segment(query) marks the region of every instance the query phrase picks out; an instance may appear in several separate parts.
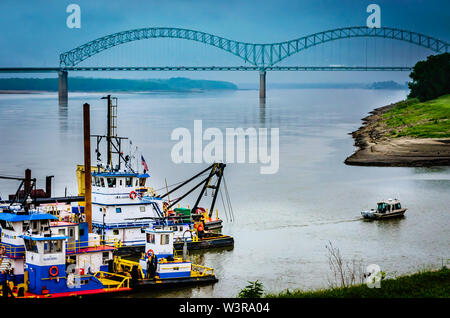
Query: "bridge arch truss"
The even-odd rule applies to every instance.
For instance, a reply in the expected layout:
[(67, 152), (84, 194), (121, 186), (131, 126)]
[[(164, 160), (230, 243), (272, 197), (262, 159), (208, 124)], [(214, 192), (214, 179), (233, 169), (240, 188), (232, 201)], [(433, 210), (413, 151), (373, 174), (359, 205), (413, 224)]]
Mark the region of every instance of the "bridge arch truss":
[(155, 27), (136, 29), (115, 33), (96, 39), (66, 52), (60, 54), (60, 68), (73, 67), (92, 56), (115, 46), (134, 41), (156, 38), (171, 38), (195, 41), (221, 49), (240, 58), (244, 61), (260, 69), (274, 66), (288, 57), (314, 46), (341, 39), (364, 37), (376, 37), (403, 41), (429, 49), (436, 53), (448, 52), (449, 44), (445, 41), (430, 36), (415, 32), (399, 29), (386, 27), (376, 28), (368, 28), (364, 26), (357, 26), (334, 29), (316, 33), (292, 40), (283, 42), (262, 44), (242, 42), (232, 40), (204, 32), (189, 29), (162, 27)]

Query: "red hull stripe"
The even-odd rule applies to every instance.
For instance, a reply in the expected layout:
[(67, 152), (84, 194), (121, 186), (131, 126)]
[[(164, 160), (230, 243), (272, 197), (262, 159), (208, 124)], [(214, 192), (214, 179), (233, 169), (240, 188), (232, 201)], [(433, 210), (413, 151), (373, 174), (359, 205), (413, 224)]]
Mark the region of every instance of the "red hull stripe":
[(101, 294), (118, 292), (129, 291), (131, 290), (131, 288), (127, 288), (123, 287), (124, 288), (106, 290), (108, 289), (99, 289), (80, 291), (67, 292), (61, 293), (57, 293), (45, 295), (40, 295), (29, 293), (25, 293), (25, 297), (47, 298), (55, 298), (68, 297), (77, 296), (88, 295)]

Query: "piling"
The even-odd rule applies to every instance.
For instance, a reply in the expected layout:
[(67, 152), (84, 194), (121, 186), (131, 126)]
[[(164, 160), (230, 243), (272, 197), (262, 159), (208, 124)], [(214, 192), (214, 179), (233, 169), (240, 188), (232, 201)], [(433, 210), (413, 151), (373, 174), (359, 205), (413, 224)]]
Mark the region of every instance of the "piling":
[(85, 200), (85, 210), (86, 221), (88, 224), (89, 233), (92, 233), (92, 207), (91, 188), (92, 184), (91, 172), (91, 164), (90, 125), (90, 106), (87, 102), (83, 106), (83, 115), (84, 137), (84, 170), (85, 194), (84, 192)]
[(59, 105), (62, 106), (66, 106), (68, 102), (68, 72), (63, 70), (62, 70), (58, 72), (58, 89)]
[(49, 198), (51, 197), (52, 187), (51, 181), (54, 176), (46, 176), (46, 187), (45, 194), (46, 192), (46, 197)]
[[(24, 189), (24, 196), (28, 195), (27, 194), (28, 192), (31, 196), (31, 171), (30, 169), (26, 169), (25, 172)], [(26, 200), (26, 197), (25, 198)]]
[(266, 97), (266, 72), (265, 70), (261, 70), (260, 73), (260, 84), (259, 95), (260, 99), (265, 99)]

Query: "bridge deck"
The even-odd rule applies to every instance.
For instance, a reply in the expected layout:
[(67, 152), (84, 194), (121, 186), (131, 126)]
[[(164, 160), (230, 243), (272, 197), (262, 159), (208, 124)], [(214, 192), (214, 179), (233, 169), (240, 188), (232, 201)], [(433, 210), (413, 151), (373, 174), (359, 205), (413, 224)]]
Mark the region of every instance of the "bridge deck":
[(62, 68), (58, 67), (0, 67), (0, 73), (44, 73), (64, 71), (119, 71), (258, 71), (262, 70), (269, 71), (411, 71), (413, 67), (395, 66), (274, 66), (261, 68), (256, 66), (172, 66), (140, 66), (118, 67), (110, 66), (112, 67), (66, 67)]

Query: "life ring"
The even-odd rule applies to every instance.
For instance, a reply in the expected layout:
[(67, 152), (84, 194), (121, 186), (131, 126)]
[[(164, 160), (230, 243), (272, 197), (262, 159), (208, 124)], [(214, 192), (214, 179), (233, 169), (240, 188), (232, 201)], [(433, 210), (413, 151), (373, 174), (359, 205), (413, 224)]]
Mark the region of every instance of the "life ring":
[(6, 248), (3, 244), (1, 247), (0, 245), (0, 255), (4, 255), (6, 252)]
[(54, 277), (58, 275), (59, 271), (57, 267), (56, 266), (52, 266), (51, 268), (50, 266), (49, 272), (50, 276)]
[[(153, 250), (151, 249), (149, 249), (146, 254), (148, 259), (152, 259), (151, 258), (154, 254)], [(152, 253), (151, 254), (151, 255), (148, 254)]]
[(137, 193), (135, 191), (131, 191), (129, 195), (130, 198), (134, 200), (137, 196)]
[(195, 214), (201, 214), (207, 211), (203, 208), (202, 207), (198, 207), (195, 212)]

